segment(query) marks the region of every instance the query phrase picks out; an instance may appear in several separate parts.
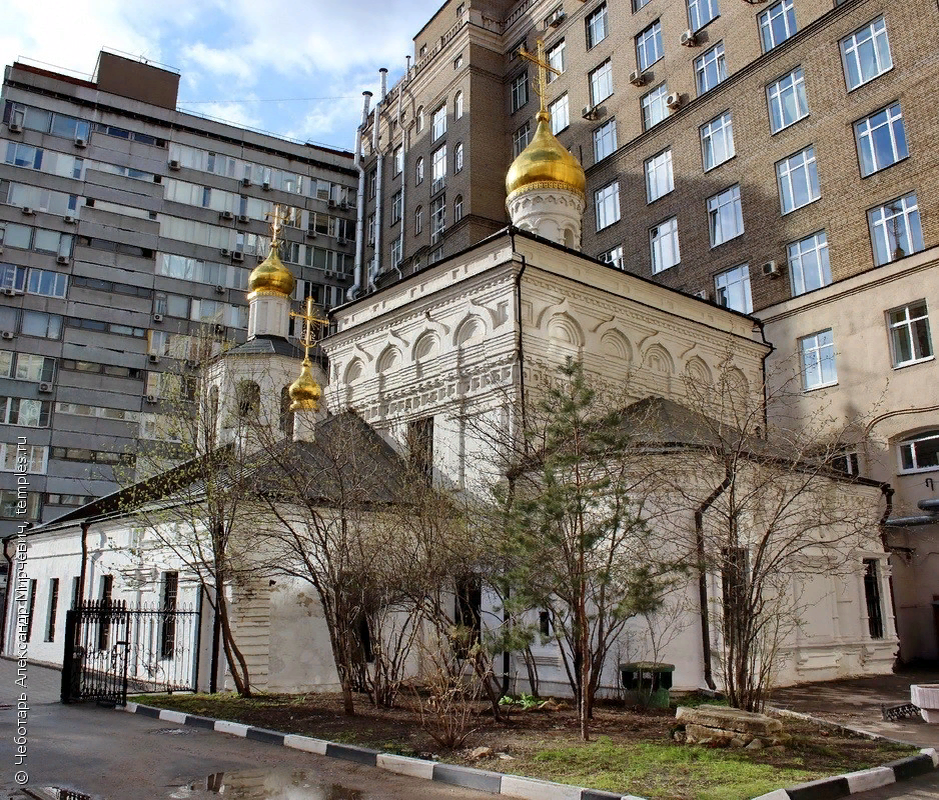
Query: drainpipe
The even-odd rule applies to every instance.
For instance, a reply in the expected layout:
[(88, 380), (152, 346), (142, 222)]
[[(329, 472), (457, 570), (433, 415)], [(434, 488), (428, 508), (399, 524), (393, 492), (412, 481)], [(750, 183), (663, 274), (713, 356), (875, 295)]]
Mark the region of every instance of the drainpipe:
[(12, 535), (2, 540), (3, 546), (3, 554), (7, 564), (7, 588), (4, 596), (3, 609), (3, 615), (0, 621), (0, 640), (3, 652), (7, 651), (5, 638), (7, 617), (11, 595), (13, 591), (13, 559), (10, 554), (9, 549), (9, 545), (16, 535)]
[[(889, 554), (890, 552), (887, 542), (887, 528), (891, 523), (890, 517), (893, 509), (893, 498), (895, 491), (888, 483), (882, 483), (880, 487), (884, 496), (885, 504), (885, 510), (879, 522), (880, 537), (884, 551)], [(896, 627), (897, 610), (892, 569), (888, 581), (891, 609)], [(895, 659), (899, 661), (899, 649), (895, 655)]]
[(363, 91), (363, 108), (361, 121), (356, 133), (355, 141), (354, 166), (358, 172), (358, 179), (356, 197), (356, 238), (354, 262), (354, 282), (347, 292), (347, 300), (354, 300), (361, 292), (363, 285), (364, 222), (365, 218), (365, 190), (366, 174), (362, 161), (361, 149), (363, 132), (368, 119), (369, 104), (372, 93), (368, 91)]
[[(398, 92), (396, 118), (397, 127), (401, 134), (402, 160), (401, 183), (401, 214), (399, 236), (399, 249), (400, 257), (398, 263), (392, 265), (397, 272), (399, 281), (403, 276), (400, 265), (404, 258), (405, 231), (406, 219), (406, 204), (407, 162), (406, 157), (407, 153), (408, 137), (406, 132), (402, 126), (402, 102), (405, 84), (402, 82)], [(407, 56), (408, 68), (406, 75), (409, 74), (410, 64), (410, 56)]]
[(85, 598), (85, 588), (87, 572), (87, 563), (88, 553), (87, 536), (91, 523), (87, 520), (80, 522), (81, 536), (81, 561), (79, 581), (78, 594), (79, 605), (83, 603)]
[(731, 470), (726, 466), (725, 479), (721, 484), (715, 488), (694, 513), (697, 555), (699, 576), (698, 581), (702, 642), (702, 651), (705, 681), (709, 689), (716, 690), (716, 685), (713, 679), (710, 646), (710, 626), (708, 604), (705, 541), (703, 527), (703, 519), (705, 513), (729, 486), (732, 480)]
[(376, 105), (374, 111), (373, 140), (373, 149), (377, 157), (376, 183), (375, 226), (375, 250), (372, 267), (370, 271), (369, 280), (370, 287), (374, 289), (375, 281), (380, 271), (382, 248), (383, 208), (383, 166), (384, 154), (380, 147), (379, 129), (380, 125), (380, 113), (387, 90), (387, 68), (380, 68), (380, 99)]

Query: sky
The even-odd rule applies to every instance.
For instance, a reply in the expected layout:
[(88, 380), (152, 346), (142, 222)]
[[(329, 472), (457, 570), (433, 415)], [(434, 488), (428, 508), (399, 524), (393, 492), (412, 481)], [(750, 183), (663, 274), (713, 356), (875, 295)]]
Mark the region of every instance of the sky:
[(378, 68), (389, 68), (389, 89), (404, 72), (406, 55), (413, 55), (413, 37), (444, 2), (440, 0), (299, 0), (285, 4), (253, 0), (4, 0), (3, 26), (0, 30), (0, 64), (9, 65), (19, 57), (88, 77), (94, 70), (99, 50), (104, 48), (175, 68), (181, 73), (178, 108), (291, 138), (351, 150), (361, 114), (363, 90), (378, 92)]

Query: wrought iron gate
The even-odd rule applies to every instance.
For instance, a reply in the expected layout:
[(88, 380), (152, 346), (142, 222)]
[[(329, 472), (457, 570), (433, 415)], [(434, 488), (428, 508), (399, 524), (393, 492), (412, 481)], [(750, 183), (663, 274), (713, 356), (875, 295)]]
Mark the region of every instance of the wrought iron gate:
[(67, 612), (61, 693), (63, 704), (89, 700), (124, 705), (129, 691), (136, 693), (186, 691), (196, 691), (199, 663), (200, 612), (195, 609), (132, 607), (121, 601), (88, 601)]

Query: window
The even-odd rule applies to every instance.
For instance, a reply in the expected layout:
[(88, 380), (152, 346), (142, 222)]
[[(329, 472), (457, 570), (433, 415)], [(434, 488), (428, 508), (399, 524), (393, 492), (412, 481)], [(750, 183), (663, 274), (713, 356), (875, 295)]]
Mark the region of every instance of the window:
[(600, 161), (615, 152), (617, 145), (617, 135), (615, 119), (610, 119), (600, 127), (594, 130), (593, 135), (594, 153), (595, 161)]
[(892, 60), (884, 18), (880, 17), (841, 41), (841, 51), (846, 81), (849, 91), (873, 79), (892, 68)]
[(707, 204), (711, 246), (714, 247), (740, 235), (744, 232), (741, 198), (739, 185), (736, 185), (708, 199)]
[(434, 460), (434, 420), (433, 416), (415, 420), (408, 423), (406, 436), (409, 455), (409, 463), (416, 476), (423, 478), (428, 484), (432, 481)]
[(40, 269), (32, 268), (29, 271), (27, 286), (27, 293), (51, 297), (63, 298), (67, 295), (68, 281), (68, 275)]
[(799, 339), (799, 351), (801, 356), (803, 387), (806, 391), (835, 384), (837, 380), (835, 365), (835, 356), (832, 329), (827, 329)]
[(680, 259), (677, 218), (674, 217), (650, 229), (650, 240), (652, 259), (652, 273), (656, 274), (679, 263)]
[(391, 262), (393, 267), (397, 267), (400, 263), (402, 259), (403, 243), (401, 238), (398, 236), (391, 241)]
[(694, 63), (697, 89), (699, 95), (703, 94), (727, 78), (728, 75), (723, 42), (720, 42), (696, 59)]
[(688, 0), (688, 12), (690, 27), (694, 32), (704, 26), (714, 19), (719, 15), (718, 0)]
[(439, 240), (446, 227), (446, 203), (445, 196), (440, 196), (431, 201), (431, 238), (433, 243)]
[(454, 59), (453, 63), (454, 69), (460, 69), (463, 64), (463, 57), (461, 53)]
[(19, 498), (17, 490), (0, 490), (0, 518), (16, 519), (20, 521), (29, 520), (38, 520), (40, 515), (42, 494), (35, 492), (27, 492), (25, 499)]
[(528, 103), (528, 76), (526, 71), (514, 78), (511, 85), (511, 110), (513, 114)]
[(721, 306), (745, 313), (752, 313), (752, 305), (749, 268), (748, 264), (743, 264), (715, 275), (715, 290), (716, 302)]
[(463, 168), (464, 151), (462, 141), (454, 147), (454, 173), (460, 172)]
[(775, 133), (807, 116), (809, 112), (806, 95), (803, 69), (799, 67), (783, 78), (767, 86), (767, 95), (769, 108), (771, 131)]
[[(18, 353), (16, 357), (16, 366), (11, 375), (14, 379), (35, 382), (50, 382), (54, 379), (55, 367), (55, 359), (36, 354)], [(8, 351), (0, 352), (4, 355), (13, 355)]]
[(596, 231), (598, 231), (620, 220), (619, 185), (617, 180), (595, 192)]
[(821, 198), (814, 147), (809, 147), (804, 150), (776, 164), (776, 169), (782, 214), (786, 214)]
[(49, 588), (49, 598), (45, 641), (50, 642), (54, 641), (55, 635), (57, 612), (59, 593), (59, 578), (51, 578)]
[(0, 263), (0, 289), (11, 289), (20, 292), (24, 291), (26, 283), (27, 270), (22, 267), (7, 263)]
[(933, 358), (926, 300), (920, 300), (887, 312), (887, 317), (894, 367), (904, 366)]
[(670, 148), (644, 161), (644, 167), (647, 197), (646, 201), (650, 203), (674, 190), (674, 182), (672, 162), (672, 152)]
[(610, 60), (608, 60), (590, 72), (589, 77), (591, 105), (595, 106), (613, 94), (612, 73), (612, 65)]
[(415, 184), (418, 185), (422, 183), (424, 179), (424, 157), (419, 157), (415, 163)]
[(431, 191), (436, 192), (445, 187), (447, 170), (447, 151), (446, 144), (436, 150), (432, 155), (432, 184)]
[(832, 280), (829, 259), (829, 255), (826, 232), (822, 231), (788, 245), (787, 252), (792, 294), (799, 295), (830, 284)]
[(632, 0), (632, 9), (634, 13), (642, 8), (648, 4), (652, 0)]
[(882, 265), (893, 261), (924, 249), (923, 238), (916, 195), (912, 193), (868, 211), (869, 226), (874, 252), (875, 265)]
[(570, 124), (569, 117), (569, 98), (567, 92), (550, 104), (548, 108), (551, 115), (551, 129), (553, 134), (557, 134), (567, 128)]
[(60, 339), (62, 326), (62, 319), (60, 315), (41, 312), (24, 310), (21, 325), (21, 333), (25, 335), (53, 339)]
[(447, 107), (445, 103), (435, 111), (432, 116), (432, 140), (435, 141), (445, 134), (447, 129)]
[(174, 657), (176, 634), (176, 617), (175, 613), (177, 606), (179, 575), (177, 571), (168, 571), (163, 573), (161, 600), (161, 610), (167, 612), (163, 618), (160, 633), (160, 657), (165, 659)]
[(530, 121), (525, 121), (527, 122), (513, 133), (513, 156), (517, 157), (527, 146), (531, 137), (531, 130)]
[(392, 195), (391, 212), (391, 223), (392, 225), (400, 222), (402, 214), (402, 191), (399, 190)]
[(48, 452), (48, 447), (44, 446), (9, 443), (0, 444), (0, 471), (33, 474), (45, 474), (47, 470)]
[(701, 127), (700, 132), (704, 170), (706, 171), (725, 162), (735, 155), (731, 112), (727, 111), (718, 117)]
[(417, 206), (414, 213), (414, 231), (415, 235), (420, 234), (423, 228), (423, 206)]
[(403, 147), (400, 145), (393, 150), (393, 175), (396, 176), (402, 172), (403, 168)]
[(20, 398), (0, 397), (0, 423), (30, 427), (48, 427), (51, 409), (51, 402)]
[(663, 84), (644, 95), (641, 99), (641, 106), (644, 130), (647, 130), (666, 118), (667, 114), (666, 98), (668, 94), (667, 85)]
[(797, 29), (793, 4), (793, 0), (780, 0), (758, 16), (758, 20), (763, 52), (767, 52), (795, 34)]
[[(548, 66), (562, 74), (565, 70), (565, 51), (566, 47), (564, 39), (547, 50), (546, 54)], [(548, 71), (546, 80), (550, 83), (558, 77), (555, 73)]]
[(871, 639), (884, 639), (883, 606), (881, 596), (878, 563), (877, 559), (863, 559), (864, 571), (864, 583), (865, 599), (868, 621), (868, 631)]
[(615, 267), (622, 270), (625, 270), (624, 248), (621, 244), (601, 254), (597, 257), (602, 261)]
[(453, 207), (453, 222), (455, 224), (461, 220), (463, 216), (463, 199), (462, 195), (458, 195), (454, 200)]
[(459, 91), (455, 94), (454, 101), (454, 118), (458, 119), (462, 118), (464, 109), (463, 100), (463, 91)]
[(375, 214), (373, 213), (368, 216), (366, 230), (366, 236), (367, 244), (374, 247), (376, 239), (375, 222)]
[(423, 106), (417, 108), (415, 117), (416, 123), (416, 132), (420, 133), (423, 129), (424, 123), (424, 110)]
[(939, 430), (930, 430), (907, 439), (899, 444), (899, 466), (901, 472), (910, 472), (930, 470), (939, 468)]
[(38, 581), (32, 578), (29, 582), (29, 596), (27, 612), (26, 632), (25, 641), (30, 643), (31, 639), (33, 620), (35, 615), (36, 605), (36, 600)]
[(638, 34), (635, 41), (636, 45), (637, 63), (640, 72), (645, 70), (663, 57), (663, 51), (661, 25), (660, 21), (656, 21)]
[(586, 46), (588, 50), (592, 48), (607, 37), (608, 33), (608, 22), (607, 7), (604, 3), (586, 17), (585, 21), (586, 31)]
[(897, 103), (856, 123), (854, 128), (862, 177), (883, 169), (909, 156), (900, 104)]

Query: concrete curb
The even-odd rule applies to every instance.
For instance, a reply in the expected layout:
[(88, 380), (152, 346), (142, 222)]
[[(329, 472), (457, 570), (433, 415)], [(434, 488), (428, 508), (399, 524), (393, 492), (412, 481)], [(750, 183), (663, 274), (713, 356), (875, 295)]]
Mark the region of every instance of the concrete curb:
[(230, 721), (220, 720), (129, 702), (125, 707), (116, 709), (180, 725), (210, 730), (374, 767), (398, 774), (526, 800), (645, 800), (634, 795), (625, 795), (467, 767), (384, 753), (371, 749), (322, 740), (297, 734), (286, 734)]

